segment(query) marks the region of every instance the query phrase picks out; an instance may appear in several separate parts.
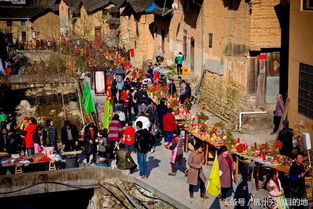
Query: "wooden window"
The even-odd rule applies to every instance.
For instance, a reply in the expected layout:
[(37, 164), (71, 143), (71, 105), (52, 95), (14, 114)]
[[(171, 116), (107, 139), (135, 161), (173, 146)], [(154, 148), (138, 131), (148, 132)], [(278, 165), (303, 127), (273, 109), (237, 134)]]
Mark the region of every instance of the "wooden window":
[(26, 21), (24, 20), (21, 21), (21, 26), (26, 26)]
[(303, 10), (313, 10), (313, 0), (303, 0)]
[(67, 17), (69, 21), (71, 18), (71, 12), (69, 7), (67, 10), (67, 15), (69, 17)]
[(309, 118), (313, 119), (313, 70), (313, 66), (308, 65), (301, 63), (300, 64), (299, 81), (298, 102), (298, 112), (303, 115)]
[(213, 33), (209, 33), (209, 48), (212, 48), (213, 46)]
[(25, 35), (27, 35), (25, 31), (22, 31), (22, 42), (26, 42), (27, 41), (26, 38), (27, 36)]
[(95, 30), (95, 41), (98, 46), (100, 46), (102, 41), (101, 27), (95, 27), (94, 32)]
[(9, 27), (12, 26), (12, 20), (8, 20), (7, 23), (8, 28)]

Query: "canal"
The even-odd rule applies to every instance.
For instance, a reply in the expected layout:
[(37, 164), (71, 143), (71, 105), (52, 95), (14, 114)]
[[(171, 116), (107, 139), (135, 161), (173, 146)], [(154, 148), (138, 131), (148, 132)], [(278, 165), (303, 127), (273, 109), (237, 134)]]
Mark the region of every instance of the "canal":
[(94, 189), (82, 189), (80, 190), (74, 190), (62, 192), (58, 192), (39, 194), (29, 195), (14, 197), (4, 198), (0, 198), (0, 208), (3, 209), (86, 209), (88, 205), (89, 201), (92, 197), (94, 193)]

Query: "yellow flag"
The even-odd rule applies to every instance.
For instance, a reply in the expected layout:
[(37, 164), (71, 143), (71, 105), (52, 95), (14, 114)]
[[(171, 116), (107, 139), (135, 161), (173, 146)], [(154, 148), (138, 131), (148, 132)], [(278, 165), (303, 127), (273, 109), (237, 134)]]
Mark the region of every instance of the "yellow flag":
[(217, 155), (216, 154), (212, 169), (210, 175), (209, 182), (207, 186), (207, 192), (213, 196), (217, 197), (221, 192), (221, 187), (219, 171), (219, 164)]

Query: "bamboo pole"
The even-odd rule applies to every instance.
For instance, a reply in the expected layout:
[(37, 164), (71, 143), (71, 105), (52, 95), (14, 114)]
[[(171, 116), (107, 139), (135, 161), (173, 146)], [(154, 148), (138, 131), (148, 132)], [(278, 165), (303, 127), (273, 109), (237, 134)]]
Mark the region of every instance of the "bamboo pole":
[(81, 96), (80, 85), (78, 80), (76, 80), (77, 86), (78, 101), (80, 109), (81, 116), (82, 122), (84, 124), (85, 124), (85, 120), (82, 107)]

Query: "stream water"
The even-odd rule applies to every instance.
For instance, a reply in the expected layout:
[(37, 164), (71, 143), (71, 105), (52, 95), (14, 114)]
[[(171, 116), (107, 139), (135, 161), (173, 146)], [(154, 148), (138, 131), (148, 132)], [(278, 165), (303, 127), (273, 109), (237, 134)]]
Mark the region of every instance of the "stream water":
[(59, 192), (39, 194), (22, 196), (6, 198), (0, 198), (0, 208), (3, 209), (86, 209), (88, 205), (89, 201), (92, 197), (94, 193), (94, 189), (84, 189), (80, 190)]

